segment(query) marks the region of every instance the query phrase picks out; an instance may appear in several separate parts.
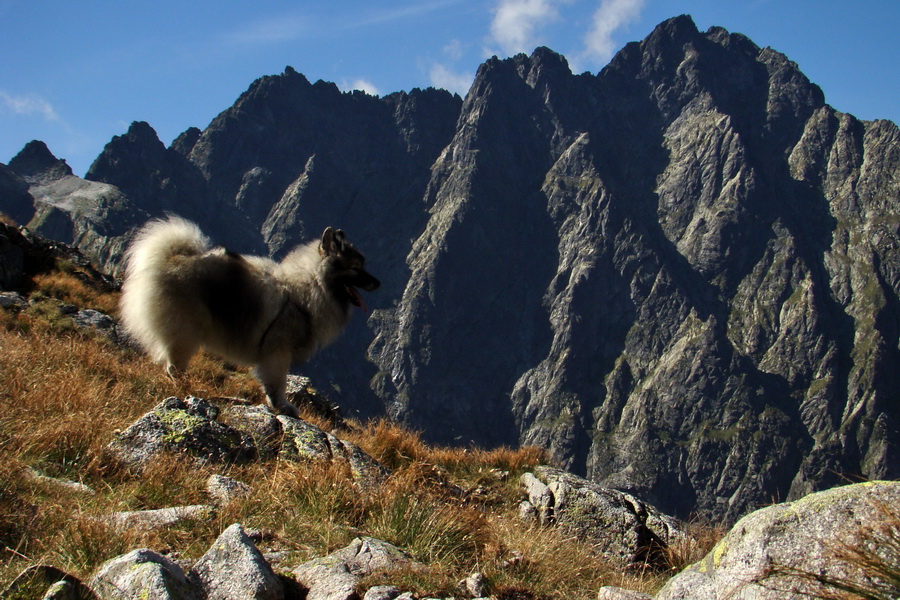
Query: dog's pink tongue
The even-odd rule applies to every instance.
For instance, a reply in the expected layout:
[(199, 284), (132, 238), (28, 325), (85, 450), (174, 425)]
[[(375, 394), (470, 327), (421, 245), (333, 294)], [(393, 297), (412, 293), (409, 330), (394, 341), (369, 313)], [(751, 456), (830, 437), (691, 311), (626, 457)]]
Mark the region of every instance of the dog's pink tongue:
[(357, 304), (361, 309), (364, 313), (367, 312), (367, 306), (363, 298), (360, 294), (357, 289), (351, 286), (347, 286), (348, 290), (353, 296)]

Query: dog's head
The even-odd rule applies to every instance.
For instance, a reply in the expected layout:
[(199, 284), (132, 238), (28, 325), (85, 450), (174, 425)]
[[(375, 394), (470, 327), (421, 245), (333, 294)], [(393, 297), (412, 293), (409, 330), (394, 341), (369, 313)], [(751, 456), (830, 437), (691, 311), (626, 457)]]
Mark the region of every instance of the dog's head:
[(346, 240), (346, 236), (342, 230), (329, 227), (324, 230), (319, 248), (320, 253), (328, 263), (329, 280), (333, 282), (332, 291), (340, 300), (358, 307), (365, 311), (366, 305), (357, 288), (367, 291), (375, 291), (380, 285), (380, 281), (365, 270), (365, 258), (355, 247)]

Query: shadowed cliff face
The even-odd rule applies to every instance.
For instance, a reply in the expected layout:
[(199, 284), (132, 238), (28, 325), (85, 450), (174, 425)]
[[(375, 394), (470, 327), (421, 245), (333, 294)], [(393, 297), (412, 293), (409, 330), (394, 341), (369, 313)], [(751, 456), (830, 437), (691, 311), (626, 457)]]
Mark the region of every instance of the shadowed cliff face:
[[(687, 16), (664, 22), (642, 42), (627, 45), (600, 74), (572, 75), (564, 58), (547, 49), (483, 64), (465, 101), (439, 90), (419, 90), (378, 98), (308, 81), (294, 70), (259, 80), (205, 130), (189, 129), (167, 150), (142, 123), (111, 143), (87, 176), (122, 192), (123, 224), (170, 209), (199, 220), (221, 244), (265, 250), (277, 256), (331, 224), (345, 229), (384, 285), (371, 299), (372, 315), (354, 315), (348, 333), (303, 371), (318, 380), (333, 382), (345, 411), (384, 412), (425, 432), (433, 442), (492, 445), (527, 443), (548, 447), (560, 464), (609, 486), (630, 491), (667, 513), (734, 519), (753, 508), (859, 477), (900, 477), (897, 364), (900, 359), (900, 182), (900, 132), (892, 122), (861, 122), (826, 105), (822, 94), (785, 56), (717, 27), (701, 34)], [(111, 240), (127, 239), (122, 223), (81, 243), (114, 265)], [(24, 179), (11, 165), (8, 188), (21, 193)]]
[(897, 286), (898, 130), (889, 122), (862, 123), (825, 105), (822, 94), (784, 56), (717, 28), (703, 34), (685, 17), (664, 23), (640, 44), (629, 44), (599, 76), (572, 76), (562, 58), (547, 50), (483, 65), (462, 109), (455, 137), (435, 164), (426, 197), (431, 217), (407, 259), (412, 273), (401, 300), (370, 350), (383, 375), (375, 382), (391, 412), (445, 442), (473, 439), (479, 443), (531, 443), (549, 447), (562, 464), (609, 486), (631, 490), (667, 511), (734, 518), (760, 503), (791, 497), (856, 476), (897, 477)]

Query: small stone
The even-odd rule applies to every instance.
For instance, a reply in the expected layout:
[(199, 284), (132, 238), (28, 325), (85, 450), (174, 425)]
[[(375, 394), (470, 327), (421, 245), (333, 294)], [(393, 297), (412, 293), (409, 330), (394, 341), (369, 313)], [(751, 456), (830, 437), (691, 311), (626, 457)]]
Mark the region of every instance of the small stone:
[(207, 481), (206, 489), (207, 493), (216, 504), (220, 505), (224, 505), (235, 500), (248, 496), (251, 491), (247, 485), (232, 478), (216, 474), (212, 474)]
[(110, 514), (100, 519), (119, 529), (131, 529), (150, 530), (173, 526), (188, 520), (211, 520), (215, 515), (215, 508), (208, 505), (189, 505), (150, 510), (134, 511), (124, 511)]
[(363, 600), (396, 600), (401, 593), (400, 589), (394, 586), (385, 585), (383, 586), (375, 586), (369, 589), (365, 594)]
[(598, 591), (597, 600), (652, 600), (652, 596), (642, 593), (611, 586), (604, 586)]
[(479, 571), (471, 574), (464, 580), (460, 584), (460, 588), (472, 598), (479, 598), (484, 596), (487, 584), (486, 578)]
[(25, 476), (44, 485), (55, 487), (59, 489), (65, 490), (81, 494), (90, 495), (95, 495), (97, 492), (90, 487), (79, 482), (63, 479), (49, 477), (44, 475), (32, 468), (29, 468), (24, 470)]
[(27, 299), (22, 295), (16, 292), (4, 292), (0, 294), (0, 308), (11, 310), (23, 310), (29, 307)]

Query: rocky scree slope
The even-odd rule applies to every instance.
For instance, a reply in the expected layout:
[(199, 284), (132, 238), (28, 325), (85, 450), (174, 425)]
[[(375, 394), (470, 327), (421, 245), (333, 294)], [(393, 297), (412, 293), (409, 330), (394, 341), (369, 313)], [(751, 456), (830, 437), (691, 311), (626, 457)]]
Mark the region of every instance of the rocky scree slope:
[[(367, 322), (355, 317), (348, 334), (306, 371), (340, 386), (347, 407), (369, 414), (383, 411), (425, 432), (433, 441), (483, 444), (530, 443), (550, 448), (559, 463), (606, 486), (628, 490), (672, 514), (734, 519), (762, 503), (795, 497), (856, 477), (897, 478), (897, 457), (898, 261), (898, 128), (888, 121), (862, 122), (825, 104), (823, 94), (785, 56), (717, 27), (700, 33), (688, 16), (665, 21), (641, 42), (628, 44), (600, 74), (573, 75), (564, 58), (547, 49), (483, 64), (465, 101), (434, 89), (376, 98), (309, 81), (293, 70), (259, 80), (204, 131), (188, 130), (166, 150), (145, 123), (110, 143), (86, 176), (125, 195), (107, 234), (99, 233), (103, 219), (73, 217), (73, 223), (98, 223), (75, 242), (115, 267), (115, 248), (142, 217), (170, 209), (199, 220), (221, 244), (277, 254), (335, 223), (370, 257), (369, 268), (384, 281)], [(34, 197), (36, 186), (14, 167), (0, 173), (4, 205), (21, 206), (23, 185)], [(33, 206), (62, 205), (68, 196), (49, 196)], [(368, 363), (358, 356), (368, 344)]]

